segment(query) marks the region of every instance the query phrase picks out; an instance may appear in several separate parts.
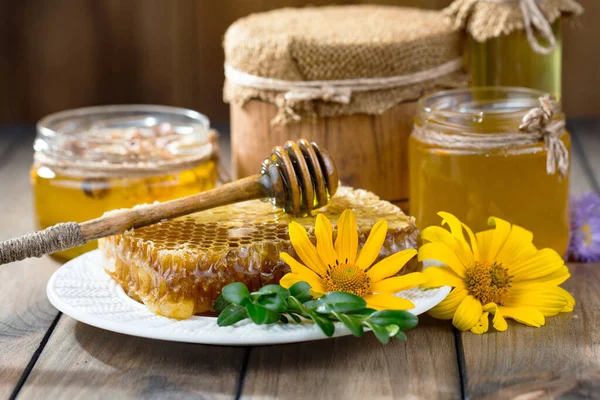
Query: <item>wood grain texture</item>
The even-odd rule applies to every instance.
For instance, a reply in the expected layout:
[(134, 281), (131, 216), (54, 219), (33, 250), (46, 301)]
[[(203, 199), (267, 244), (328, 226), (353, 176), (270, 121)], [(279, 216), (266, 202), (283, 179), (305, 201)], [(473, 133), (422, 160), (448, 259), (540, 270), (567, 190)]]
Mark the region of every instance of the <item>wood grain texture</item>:
[(423, 315), (416, 330), (407, 332), (408, 342), (392, 341), (383, 347), (370, 332), (362, 338), (346, 337), (337, 339), (280, 346), (256, 347), (251, 349), (242, 395), (243, 399), (360, 399), (383, 398), (422, 399), (449, 399), (460, 398), (459, 379), (451, 326)]
[(160, 341), (127, 336), (102, 330), (83, 324), (63, 315), (57, 327), (19, 395), (19, 399), (104, 399), (108, 398), (177, 399), (230, 399), (235, 397), (238, 380), (246, 349), (238, 347), (207, 346)]
[[(0, 292), (0, 398), (7, 398), (13, 391), (38, 348), (46, 332), (58, 313), (48, 302), (45, 291), (46, 281), (59, 264), (47, 257), (42, 259), (29, 260), (2, 266), (0, 270), (0, 281), (2, 285)], [(0, 208), (2, 215), (0, 226), (0, 241), (34, 229), (32, 203), (28, 171), (32, 160), (32, 128), (24, 129), (17, 127), (1, 130), (7, 133), (0, 135), (0, 180), (3, 186), (0, 197)]]
[(548, 318), (544, 327), (536, 329), (509, 321), (508, 331), (502, 332), (490, 332), (481, 336), (469, 333), (462, 333), (468, 386), (467, 391), (472, 398), (501, 399), (512, 399), (520, 395), (524, 398), (554, 398), (567, 393), (575, 394), (593, 387), (599, 388), (598, 382), (600, 367), (600, 297), (600, 264), (569, 265), (572, 276), (563, 287), (576, 296), (577, 304), (573, 312)]
[(268, 154), (273, 146), (286, 141), (304, 138), (317, 143), (328, 150), (335, 161), (340, 174), (340, 180), (346, 185), (371, 191), (385, 200), (396, 202), (405, 201), (408, 197), (408, 138), (411, 134), (416, 106), (416, 102), (406, 102), (396, 106), (380, 115), (361, 114), (313, 119), (306, 118), (297, 123), (285, 125), (274, 125), (270, 122), (277, 114), (277, 106), (258, 100), (252, 100), (243, 107), (232, 105), (231, 110), (232, 169), (234, 176), (243, 177), (254, 173), (264, 154)]

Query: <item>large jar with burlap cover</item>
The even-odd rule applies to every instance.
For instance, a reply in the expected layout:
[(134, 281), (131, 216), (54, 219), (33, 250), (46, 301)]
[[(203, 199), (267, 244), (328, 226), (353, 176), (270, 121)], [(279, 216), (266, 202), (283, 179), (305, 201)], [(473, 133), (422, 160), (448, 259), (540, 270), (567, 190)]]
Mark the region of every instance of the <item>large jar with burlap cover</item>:
[(437, 11), (385, 6), (333, 6), (295, 9), (289, 8), (251, 15), (235, 22), (227, 31), (224, 39), (226, 79), (223, 98), (231, 105), (232, 157), (234, 174), (237, 178), (256, 173), (262, 160), (275, 145), (305, 137), (330, 151), (336, 161), (342, 183), (373, 191), (384, 199), (402, 204), (408, 200), (407, 142), (413, 123), (416, 102), (423, 94), (466, 84), (466, 79), (462, 71), (462, 35)]

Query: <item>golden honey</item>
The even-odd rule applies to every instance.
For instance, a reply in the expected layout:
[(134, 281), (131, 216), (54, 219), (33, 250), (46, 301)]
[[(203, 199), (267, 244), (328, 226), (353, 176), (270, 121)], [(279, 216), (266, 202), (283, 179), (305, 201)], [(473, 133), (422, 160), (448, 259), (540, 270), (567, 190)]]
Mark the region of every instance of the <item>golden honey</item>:
[[(440, 224), (439, 211), (449, 211), (477, 232), (488, 229), (487, 221), (490, 216), (498, 217), (523, 227), (533, 232), (535, 245), (539, 248), (551, 247), (561, 254), (565, 254), (569, 236), (569, 219), (568, 200), (569, 182), (568, 175), (562, 178), (559, 173), (548, 174), (546, 168), (546, 152), (543, 142), (526, 147), (511, 147), (490, 151), (466, 149), (459, 150), (425, 144), (412, 135), (409, 141), (410, 199), (410, 212), (416, 219), (419, 229)], [(525, 112), (537, 104), (537, 98), (543, 93), (533, 90), (510, 88), (487, 89), (468, 89), (443, 92), (421, 99), (416, 125), (421, 126), (425, 125), (451, 137), (456, 134), (466, 132), (477, 135), (516, 132)], [(570, 149), (570, 135), (565, 130), (560, 137), (567, 149)], [(564, 117), (558, 112), (559, 119)]]
[[(99, 217), (107, 211), (158, 201), (165, 201), (193, 194), (217, 187), (217, 151), (215, 133), (208, 130), (207, 121), (199, 114), (191, 111), (167, 107), (149, 106), (109, 106), (68, 111), (47, 117), (38, 124), (38, 136), (35, 143), (36, 153), (31, 175), (37, 224), (40, 229), (62, 222), (81, 222)], [(54, 254), (57, 259), (68, 260), (97, 247), (95, 240), (83, 246)]]
[[(209, 210), (142, 228), (130, 230), (122, 234), (100, 240), (100, 248), (104, 256), (106, 270), (130, 297), (145, 304), (152, 312), (173, 318), (184, 319), (196, 314), (212, 311), (215, 301), (224, 286), (233, 282), (244, 282), (252, 292), (267, 284), (276, 284), (290, 269), (280, 258), (280, 253), (284, 251), (296, 256), (288, 236), (288, 225), (293, 220), (305, 227), (313, 244), (315, 239), (314, 232), (315, 214), (324, 213), (335, 227), (341, 213), (348, 208), (353, 209), (357, 217), (357, 227), (359, 234), (359, 247), (364, 244), (373, 225), (380, 219), (388, 221), (388, 232), (379, 257), (384, 257), (404, 249), (416, 247), (418, 234), (413, 218), (407, 216), (397, 207), (364, 190), (357, 190), (341, 186), (325, 207), (315, 211), (313, 216), (293, 217), (267, 202), (255, 200)], [(402, 273), (414, 272), (418, 266), (415, 259), (403, 269)]]
[[(556, 40), (556, 46), (553, 52), (547, 55), (537, 53), (532, 48), (524, 30), (517, 30), (509, 34), (489, 39), (480, 43), (470, 36), (468, 40), (467, 51), (467, 56), (470, 74), (472, 78), (472, 84), (479, 87), (494, 86), (511, 86), (533, 88), (552, 94), (556, 99), (561, 97), (561, 76), (562, 58), (561, 24), (560, 17), (552, 25), (552, 30)], [(543, 46), (549, 45), (540, 39)]]

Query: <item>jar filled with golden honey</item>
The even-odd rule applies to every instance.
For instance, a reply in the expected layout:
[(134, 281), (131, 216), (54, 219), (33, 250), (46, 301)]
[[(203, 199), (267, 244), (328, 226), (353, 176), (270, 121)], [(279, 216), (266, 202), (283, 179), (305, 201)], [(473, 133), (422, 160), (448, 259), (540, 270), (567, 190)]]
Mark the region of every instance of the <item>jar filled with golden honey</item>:
[[(37, 135), (34, 145), (35, 152), (31, 175), (38, 228), (42, 229), (63, 222), (80, 222), (99, 217), (106, 211), (143, 204), (174, 199), (214, 188), (217, 183), (218, 147), (216, 133), (210, 129), (208, 118), (194, 111), (172, 107), (143, 105), (117, 105), (85, 108), (60, 112), (44, 118), (37, 124)], [(67, 260), (97, 247), (95, 241), (77, 248), (54, 254), (57, 259)]]
[(439, 210), (452, 213), (476, 231), (488, 230), (487, 220), (489, 216), (499, 217), (533, 232), (535, 245), (539, 248), (551, 247), (563, 255), (566, 251), (569, 237), (569, 181), (568, 176), (570, 144), (570, 136), (564, 127), (564, 115), (559, 106), (541, 91), (522, 88), (493, 87), (449, 90), (420, 99), (413, 133), (409, 141), (410, 207), (420, 229), (440, 223)]
[(466, 48), (466, 56), (473, 85), (482, 87), (491, 86), (516, 86), (538, 89), (550, 94), (559, 99), (561, 95), (562, 44), (562, 17), (581, 14), (584, 10), (576, 0), (455, 0), (443, 11), (455, 27), (461, 27), (468, 33), (468, 44)]

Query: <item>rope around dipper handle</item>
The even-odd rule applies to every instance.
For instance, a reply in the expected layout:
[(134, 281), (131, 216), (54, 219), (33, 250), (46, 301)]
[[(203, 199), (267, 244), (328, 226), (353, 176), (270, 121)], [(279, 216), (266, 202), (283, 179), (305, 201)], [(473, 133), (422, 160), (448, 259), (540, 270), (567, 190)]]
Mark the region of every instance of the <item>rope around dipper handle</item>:
[(81, 233), (79, 225), (73, 221), (68, 223), (61, 223), (50, 227), (39, 232), (27, 234), (17, 238), (10, 239), (0, 243), (0, 264), (5, 264), (21, 260), (32, 257), (40, 257), (44, 255), (68, 249), (85, 244), (87, 241)]

